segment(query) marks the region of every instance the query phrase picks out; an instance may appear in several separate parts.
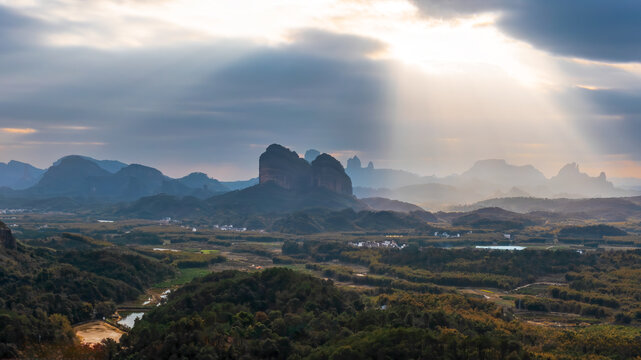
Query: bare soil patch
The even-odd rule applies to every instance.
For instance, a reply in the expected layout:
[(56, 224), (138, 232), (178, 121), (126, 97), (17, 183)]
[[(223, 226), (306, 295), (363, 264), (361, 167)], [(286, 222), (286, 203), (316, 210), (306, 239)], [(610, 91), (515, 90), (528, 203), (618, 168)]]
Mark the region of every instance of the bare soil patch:
[(99, 343), (106, 338), (110, 338), (116, 341), (118, 341), (125, 332), (103, 321), (98, 320), (86, 323), (76, 326), (73, 328), (81, 342), (88, 344), (94, 344)]

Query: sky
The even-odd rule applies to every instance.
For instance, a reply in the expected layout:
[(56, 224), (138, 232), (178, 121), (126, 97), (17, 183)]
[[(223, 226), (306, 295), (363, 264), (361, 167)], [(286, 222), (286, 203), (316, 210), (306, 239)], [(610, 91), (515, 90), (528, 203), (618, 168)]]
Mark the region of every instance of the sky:
[(578, 162), (592, 176), (604, 171), (611, 177), (641, 177), (641, 0), (547, 0), (233, 0), (0, 0), (0, 161), (21, 160), (44, 168), (63, 155), (78, 154), (152, 166), (175, 178), (197, 170), (226, 181), (257, 176), (258, 157), (270, 143), (279, 143), (302, 153), (311, 147), (334, 155), (345, 164), (347, 158), (356, 155), (380, 168), (401, 168), (423, 175), (461, 173), (479, 159), (502, 158), (516, 165), (532, 164), (551, 177), (567, 162)]

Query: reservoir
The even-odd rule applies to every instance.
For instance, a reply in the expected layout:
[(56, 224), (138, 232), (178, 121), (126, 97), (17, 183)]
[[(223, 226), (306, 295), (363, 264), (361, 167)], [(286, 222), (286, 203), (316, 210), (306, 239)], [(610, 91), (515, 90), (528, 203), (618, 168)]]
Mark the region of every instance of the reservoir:
[(126, 316), (118, 321), (118, 324), (125, 326), (131, 329), (133, 327), (136, 320), (142, 318), (144, 314), (143, 312), (134, 312), (130, 313)]

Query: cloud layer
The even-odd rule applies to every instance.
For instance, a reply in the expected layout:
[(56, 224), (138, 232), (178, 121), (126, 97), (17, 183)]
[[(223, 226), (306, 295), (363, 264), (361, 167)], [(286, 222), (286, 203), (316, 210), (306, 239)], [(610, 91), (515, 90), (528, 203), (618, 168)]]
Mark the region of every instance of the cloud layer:
[(556, 54), (598, 60), (621, 62), (641, 62), (641, 39), (638, 35), (641, 31), (641, 2), (634, 0), (625, 0), (606, 2), (598, 0), (566, 1), (544, 0), (414, 0), (427, 16), (440, 17), (453, 17), (483, 12), (497, 12), (501, 15), (498, 25), (510, 35), (528, 42), (535, 46)]
[[(324, 0), (306, 7), (262, 4), (272, 13), (282, 13), (281, 19), (251, 13), (255, 26), (241, 17), (242, 7), (228, 13), (247, 26), (235, 35), (232, 30), (240, 27), (227, 19), (221, 27), (215, 26), (226, 14), (196, 13), (193, 26), (188, 23), (193, 9), (172, 19), (172, 11), (181, 9), (181, 0), (146, 1), (46, 2), (0, 2), (0, 42), (0, 160), (21, 159), (44, 166), (61, 156), (74, 153), (153, 165), (175, 176), (199, 169), (226, 179), (255, 176), (257, 156), (272, 142), (280, 142), (302, 152), (309, 147), (338, 154), (343, 159), (357, 153), (384, 166), (405, 167), (423, 173), (460, 171), (479, 157), (505, 157), (516, 163), (530, 162), (542, 167), (558, 168), (558, 162), (580, 160), (579, 141), (595, 145), (594, 166), (607, 168), (608, 156), (641, 161), (641, 148), (636, 136), (641, 132), (641, 64), (641, 2), (628, 0), (609, 2), (587, 0), (580, 2), (541, 0), (398, 0), (363, 2), (355, 0)], [(192, 1), (206, 8), (209, 2)], [(220, 3), (212, 9), (225, 10)]]
[[(32, 157), (37, 153), (61, 156), (71, 151), (134, 162), (148, 162), (178, 172), (206, 164), (216, 172), (215, 163), (230, 174), (217, 174), (222, 177), (255, 175), (257, 156), (271, 142), (282, 142), (303, 151), (311, 145), (330, 150), (376, 151), (382, 141), (386, 125), (384, 112), (387, 70), (384, 63), (369, 60), (363, 55), (380, 47), (376, 41), (316, 31), (302, 31), (293, 35), (297, 40), (289, 45), (274, 48), (239, 42), (223, 42), (172, 47), (107, 51), (84, 48), (63, 48), (24, 43), (20, 49), (0, 56), (0, 109), (0, 125), (13, 135), (22, 135), (4, 141), (4, 148), (15, 156)], [(39, 23), (2, 11), (6, 23), (38, 27)], [(16, 38), (2, 39), (6, 46), (16, 44)]]

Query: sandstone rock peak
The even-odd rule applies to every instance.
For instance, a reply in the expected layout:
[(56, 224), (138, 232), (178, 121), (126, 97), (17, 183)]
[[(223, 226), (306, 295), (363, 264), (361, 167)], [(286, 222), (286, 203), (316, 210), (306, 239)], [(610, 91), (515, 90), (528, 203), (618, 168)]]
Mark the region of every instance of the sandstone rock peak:
[(314, 186), (326, 188), (339, 193), (351, 195), (352, 193), (352, 185), (351, 180), (345, 171), (341, 163), (330, 155), (324, 153), (319, 156), (312, 162), (312, 166), (314, 182)]
[(311, 166), (306, 160), (299, 157), (297, 153), (286, 148), (278, 144), (271, 144), (260, 157), (259, 162), (259, 183), (262, 184), (272, 182), (286, 189), (295, 190), (308, 188), (312, 186), (312, 177)]
[(338, 193), (352, 195), (352, 184), (350, 179), (340, 162), (331, 156), (325, 153), (317, 156), (310, 165), (306, 160), (299, 157), (297, 153), (277, 144), (271, 144), (260, 157), (259, 162), (259, 184), (274, 183), (283, 188), (291, 190), (304, 190), (314, 188), (325, 188)]

